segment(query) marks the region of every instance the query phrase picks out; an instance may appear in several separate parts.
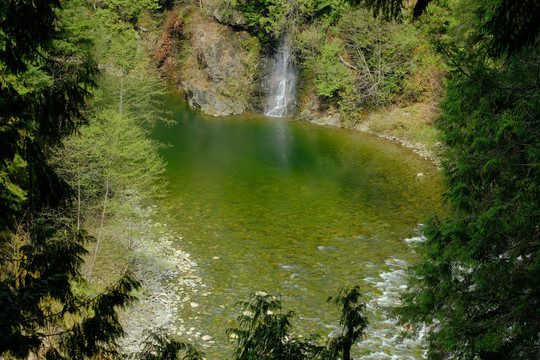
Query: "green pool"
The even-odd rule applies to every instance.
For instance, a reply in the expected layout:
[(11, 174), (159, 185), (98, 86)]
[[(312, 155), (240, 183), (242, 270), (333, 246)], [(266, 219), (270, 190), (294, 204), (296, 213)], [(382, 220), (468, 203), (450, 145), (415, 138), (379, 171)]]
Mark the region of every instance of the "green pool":
[(215, 118), (202, 116), (188, 109), (178, 96), (170, 95), (165, 103), (177, 123), (173, 126), (159, 126), (153, 137), (170, 145), (161, 151), (167, 163), (168, 195), (164, 202), (184, 239), (177, 246), (188, 251), (196, 261), (205, 286), (198, 290), (197, 308), (186, 307), (181, 314), (187, 325), (213, 337), (215, 344), (205, 344), (209, 358), (228, 358), (231, 347), (225, 332), (239, 313), (237, 302), (248, 298), (250, 293), (261, 291), (281, 296), (286, 308), (297, 312), (297, 331), (304, 334), (315, 332), (331, 333), (337, 323), (337, 312), (325, 301), (342, 287), (360, 284), (365, 291), (371, 314), (370, 338), (360, 344), (356, 350), (370, 358), (420, 358), (421, 346), (415, 343), (397, 343), (399, 330), (382, 310), (404, 286), (403, 267), (414, 260), (414, 254), (406, 239), (413, 236), (419, 223), (432, 213), (440, 211), (441, 175), (433, 164), (420, 158), (410, 150), (366, 134), (282, 119), (253, 116)]

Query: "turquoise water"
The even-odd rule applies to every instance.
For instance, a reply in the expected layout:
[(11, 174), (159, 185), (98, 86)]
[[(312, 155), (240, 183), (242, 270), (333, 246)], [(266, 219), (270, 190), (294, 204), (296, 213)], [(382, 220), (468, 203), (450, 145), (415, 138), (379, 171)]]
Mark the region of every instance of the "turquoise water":
[(359, 284), (364, 290), (372, 312), (371, 341), (364, 341), (357, 350), (378, 358), (397, 354), (398, 358), (416, 358), (420, 350), (415, 344), (404, 350), (392, 347), (380, 353), (380, 340), (389, 339), (398, 332), (378, 310), (378, 304), (387, 298), (385, 285), (377, 284), (380, 279), (414, 260), (414, 254), (406, 241), (425, 217), (440, 210), (441, 177), (434, 165), (401, 146), (365, 134), (282, 119), (253, 116), (214, 118), (202, 116), (188, 109), (176, 95), (167, 98), (167, 106), (177, 123), (173, 127), (161, 126), (154, 132), (156, 138), (170, 145), (161, 151), (167, 163), (168, 195), (164, 203), (183, 238), (178, 247), (190, 252), (206, 284), (198, 293), (197, 308), (186, 306), (182, 314), (187, 325), (213, 337), (215, 341), (206, 351), (210, 358), (228, 357), (230, 350), (225, 331), (239, 314), (237, 302), (248, 298), (250, 293), (261, 291), (281, 296), (285, 309), (296, 311), (298, 332), (306, 334), (319, 331), (327, 334), (337, 325), (338, 313), (325, 301), (342, 287)]

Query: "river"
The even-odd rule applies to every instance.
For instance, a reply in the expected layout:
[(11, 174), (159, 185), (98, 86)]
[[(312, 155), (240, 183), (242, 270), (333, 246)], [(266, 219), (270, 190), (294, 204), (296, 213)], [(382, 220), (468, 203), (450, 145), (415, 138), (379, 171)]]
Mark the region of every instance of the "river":
[(369, 337), (354, 349), (366, 359), (421, 359), (423, 351), (420, 341), (399, 341), (400, 328), (386, 316), (384, 309), (395, 304), (398, 294), (405, 286), (404, 268), (415, 260), (415, 255), (407, 240), (415, 236), (415, 229), (429, 215), (440, 210), (441, 175), (434, 165), (397, 144), (364, 133), (257, 115), (218, 118), (206, 117), (192, 111), (174, 94), (165, 103), (177, 123), (173, 126), (160, 125), (154, 132), (155, 138), (169, 145), (160, 151), (167, 164), (168, 194), (163, 203), (183, 240), (176, 246), (190, 253), (205, 283), (196, 290), (196, 296), (184, 305), (180, 315), (186, 322), (177, 325), (185, 334), (192, 327), (213, 337), (210, 342), (191, 337), (204, 347), (209, 358), (230, 358), (231, 345), (225, 333), (240, 312), (237, 302), (248, 299), (251, 292), (262, 291), (280, 296), (286, 310), (296, 311), (295, 331), (305, 335), (315, 332), (330, 333), (338, 323), (337, 309), (327, 303), (327, 297), (337, 294), (339, 288), (360, 284), (368, 303), (370, 326), (367, 332)]

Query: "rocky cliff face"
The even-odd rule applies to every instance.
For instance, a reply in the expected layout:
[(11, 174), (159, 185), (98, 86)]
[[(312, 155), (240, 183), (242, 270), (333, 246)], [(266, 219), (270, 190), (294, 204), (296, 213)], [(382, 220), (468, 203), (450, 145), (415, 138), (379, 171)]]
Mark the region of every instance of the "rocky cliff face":
[[(242, 22), (242, 16), (229, 11), (225, 12), (219, 9), (209, 10), (209, 14), (204, 14), (197, 8), (192, 8), (184, 17), (180, 55), (180, 84), (187, 100), (192, 106), (210, 115), (219, 116), (239, 114), (256, 109), (259, 103), (257, 96), (260, 56), (260, 46), (258, 40), (250, 35), (245, 31), (238, 29)], [(233, 25), (227, 25), (226, 21), (234, 21)], [(216, 19), (225, 23), (218, 23)]]

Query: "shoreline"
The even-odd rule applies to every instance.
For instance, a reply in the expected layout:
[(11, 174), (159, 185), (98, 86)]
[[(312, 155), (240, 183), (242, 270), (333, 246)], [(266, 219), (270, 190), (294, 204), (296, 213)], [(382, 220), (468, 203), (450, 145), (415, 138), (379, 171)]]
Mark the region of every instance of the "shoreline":
[(382, 108), (372, 113), (367, 114), (361, 122), (349, 126), (344, 123), (338, 110), (332, 109), (326, 112), (315, 112), (302, 113), (292, 118), (297, 121), (303, 121), (322, 126), (328, 126), (366, 133), (398, 144), (411, 150), (421, 157), (433, 163), (441, 169), (441, 154), (444, 146), (440, 141), (440, 132), (433, 126), (439, 114), (439, 100), (433, 99), (417, 103), (401, 108), (395, 105), (387, 108)]
[(137, 353), (142, 350), (145, 340), (150, 332), (161, 333), (189, 341), (202, 336), (193, 329), (186, 329), (183, 324), (185, 319), (180, 317), (180, 311), (186, 307), (193, 306), (192, 299), (199, 290), (206, 287), (198, 273), (197, 262), (192, 259), (190, 254), (174, 246), (184, 238), (168, 225), (154, 220), (160, 219), (156, 213), (157, 204), (145, 207), (136, 207), (139, 221), (135, 230), (137, 234), (132, 241), (134, 259), (133, 272), (137, 279), (141, 282), (142, 288), (136, 295), (139, 299), (121, 313), (122, 324), (126, 335), (118, 341), (121, 353), (128, 354)]
[[(363, 132), (369, 134), (371, 134), (383, 139), (396, 143), (400, 144), (402, 146), (412, 150), (415, 153), (421, 157), (431, 162), (436, 165), (439, 170), (441, 167), (441, 158), (439, 154), (436, 154), (434, 149), (430, 149), (427, 145), (418, 143), (413, 143), (407, 140), (403, 139), (391, 134), (379, 133), (368, 128), (364, 129), (361, 124), (353, 128), (357, 131)], [(441, 145), (436, 144), (438, 150)]]

